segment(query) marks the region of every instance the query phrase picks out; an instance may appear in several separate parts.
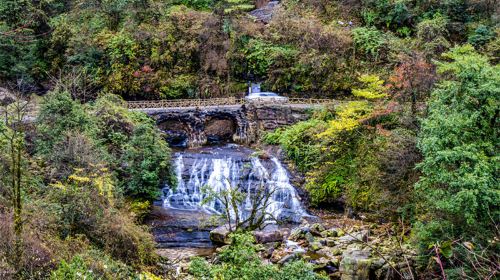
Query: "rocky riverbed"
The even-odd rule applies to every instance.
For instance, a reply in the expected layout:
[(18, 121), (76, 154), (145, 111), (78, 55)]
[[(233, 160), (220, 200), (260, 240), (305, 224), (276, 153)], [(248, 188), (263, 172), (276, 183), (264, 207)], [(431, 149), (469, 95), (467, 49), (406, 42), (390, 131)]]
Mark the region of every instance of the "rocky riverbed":
[[(342, 215), (330, 216), (326, 219), (313, 223), (305, 221), (299, 225), (274, 225), (253, 233), (259, 248), (259, 255), (265, 262), (278, 264), (282, 265), (299, 258), (312, 263), (318, 272), (322, 271), (333, 279), (350, 280), (373, 279), (414, 279), (412, 270), (415, 264), (416, 251), (398, 240), (391, 224), (377, 225), (343, 217)], [(209, 234), (214, 246), (212, 251), (199, 251), (176, 253), (177, 261), (175, 265), (178, 279), (189, 279), (187, 268), (191, 257), (195, 255), (204, 256), (209, 260), (216, 260), (216, 252), (229, 245), (230, 240), (225, 226), (213, 229)], [(159, 249), (160, 253), (165, 253), (165, 249)]]

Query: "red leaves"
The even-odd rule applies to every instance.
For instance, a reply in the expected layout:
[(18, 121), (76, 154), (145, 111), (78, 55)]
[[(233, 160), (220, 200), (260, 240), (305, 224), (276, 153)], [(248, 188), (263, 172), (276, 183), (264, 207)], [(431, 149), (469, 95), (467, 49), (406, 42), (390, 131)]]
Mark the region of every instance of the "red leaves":
[(401, 63), (395, 67), (393, 75), (389, 79), (391, 88), (395, 90), (395, 97), (404, 101), (408, 100), (408, 96), (417, 92), (420, 98), (424, 97), (431, 89), (435, 81), (435, 67), (431, 64), (419, 53), (414, 53), (410, 55), (401, 55), (400, 57)]

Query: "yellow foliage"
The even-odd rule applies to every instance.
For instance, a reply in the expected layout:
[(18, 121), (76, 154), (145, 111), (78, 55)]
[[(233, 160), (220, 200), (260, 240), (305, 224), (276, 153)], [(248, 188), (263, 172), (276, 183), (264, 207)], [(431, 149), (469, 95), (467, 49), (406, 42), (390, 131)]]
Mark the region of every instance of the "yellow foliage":
[(99, 190), (99, 194), (106, 197), (111, 204), (112, 204), (113, 200), (113, 190), (114, 188), (113, 181), (109, 173), (105, 173), (102, 175), (95, 175), (93, 182), (93, 185)]
[(142, 280), (162, 280), (162, 278), (153, 274), (149, 272), (145, 271), (146, 272), (142, 272), (139, 276), (139, 279)]
[(328, 128), (323, 132), (317, 135), (320, 138), (331, 138), (337, 136), (339, 132), (346, 131), (350, 131), (356, 128), (360, 125), (360, 120), (366, 117), (370, 114), (372, 110), (367, 101), (353, 101), (346, 104), (339, 106), (335, 119), (329, 122)]
[[(114, 186), (114, 182), (112, 177), (107, 168), (100, 168), (101, 173), (93, 173), (89, 176), (80, 176), (79, 173), (83, 172), (83, 169), (75, 169), (75, 173), (68, 177), (68, 183), (73, 183), (73, 186), (80, 187), (80, 184), (87, 185), (97, 188), (99, 192), (99, 195), (106, 197), (110, 204), (113, 204), (114, 194), (113, 196)], [(56, 183), (51, 185), (64, 190), (67, 188), (62, 182), (58, 182)]]
[(354, 96), (369, 99), (377, 99), (382, 98), (387, 96), (387, 89), (383, 85), (385, 82), (375, 75), (362, 75), (358, 80), (363, 83), (365, 87), (360, 89), (353, 89), (352, 92)]
[(77, 183), (88, 183), (92, 180), (90, 178), (86, 177), (79, 176), (75, 174), (73, 174), (69, 176), (68, 179)]
[(50, 184), (50, 186), (58, 188), (64, 190), (66, 189), (66, 186), (60, 182), (55, 182), (57, 183)]

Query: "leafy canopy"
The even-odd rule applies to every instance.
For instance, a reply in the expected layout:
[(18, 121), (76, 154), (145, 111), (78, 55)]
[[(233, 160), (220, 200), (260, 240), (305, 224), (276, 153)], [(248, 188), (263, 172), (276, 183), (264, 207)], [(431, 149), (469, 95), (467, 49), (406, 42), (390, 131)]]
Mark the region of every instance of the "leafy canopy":
[(473, 238), (479, 241), (489, 239), (494, 231), (494, 221), (499, 221), (500, 189), (498, 182), (499, 160), (498, 151), (499, 147), (498, 112), (500, 101), (500, 67), (491, 65), (486, 57), (475, 52), (471, 45), (454, 48), (443, 56), (448, 62), (439, 63), (438, 71), (446, 77), (432, 93), (428, 116), (423, 120), (418, 145), (424, 157), (423, 162), (418, 166), (422, 173), (420, 180), (416, 186), (416, 190), (424, 198), (422, 222), (430, 222), (420, 227), (422, 242), (426, 243), (457, 238)]

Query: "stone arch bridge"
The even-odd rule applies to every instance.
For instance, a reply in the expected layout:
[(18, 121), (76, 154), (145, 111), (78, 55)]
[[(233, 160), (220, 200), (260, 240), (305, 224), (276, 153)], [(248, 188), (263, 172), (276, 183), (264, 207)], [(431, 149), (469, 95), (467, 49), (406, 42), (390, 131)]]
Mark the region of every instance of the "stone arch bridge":
[(161, 130), (165, 132), (167, 140), (172, 147), (193, 147), (224, 142), (233, 142), (243, 144), (250, 144), (256, 142), (264, 132), (305, 120), (309, 117), (313, 109), (328, 105), (338, 105), (338, 101), (329, 99), (281, 98), (246, 99), (230, 98), (196, 99), (147, 101), (128, 101), (129, 110), (136, 110), (144, 112), (154, 119)]

